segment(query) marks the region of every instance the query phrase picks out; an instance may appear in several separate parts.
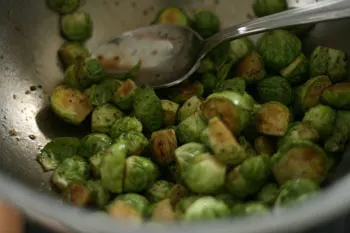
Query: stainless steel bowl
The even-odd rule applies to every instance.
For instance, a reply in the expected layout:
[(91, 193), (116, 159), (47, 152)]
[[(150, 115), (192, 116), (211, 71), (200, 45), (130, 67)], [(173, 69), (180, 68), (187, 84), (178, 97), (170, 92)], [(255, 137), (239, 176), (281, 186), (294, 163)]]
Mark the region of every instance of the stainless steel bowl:
[[(290, 232), (311, 226), (340, 215), (350, 207), (350, 178), (347, 174), (349, 170), (350, 158), (347, 154), (329, 179), (330, 184), (320, 196), (300, 206), (286, 210), (282, 210), (269, 216), (199, 223), (189, 225), (183, 224), (148, 224), (141, 226), (112, 220), (104, 215), (100, 215), (63, 204), (51, 189), (49, 182), (50, 174), (43, 173), (35, 158), (41, 146), (56, 136), (84, 135), (86, 126), (73, 128), (63, 123), (53, 115), (48, 106), (48, 95), (54, 86), (62, 80), (63, 75), (56, 54), (63, 41), (59, 35), (59, 16), (46, 8), (44, 1), (34, 0), (0, 0), (0, 134), (1, 138), (0, 143), (0, 197), (7, 199), (31, 216), (53, 226), (64, 226), (80, 232), (99, 232), (103, 233), (116, 232), (182, 232), (251, 233)], [(183, 5), (190, 12), (197, 8), (210, 8), (221, 17), (224, 27), (248, 20), (251, 14), (251, 0), (144, 0), (140, 1), (120, 0), (86, 0), (82, 9), (90, 13), (94, 21), (94, 36), (86, 45), (91, 48), (123, 31), (149, 24), (159, 8), (172, 5)], [(305, 40), (305, 51), (310, 51), (316, 45), (321, 44), (344, 50), (350, 53), (350, 31), (348, 27), (350, 21), (340, 21), (324, 24), (319, 24)], [(36, 90), (31, 92), (31, 86), (35, 86)]]

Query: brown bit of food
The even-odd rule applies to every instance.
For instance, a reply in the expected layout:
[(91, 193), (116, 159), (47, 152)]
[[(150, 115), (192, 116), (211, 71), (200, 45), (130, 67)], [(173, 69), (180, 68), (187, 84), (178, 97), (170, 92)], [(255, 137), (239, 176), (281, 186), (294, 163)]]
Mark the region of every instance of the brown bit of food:
[(31, 134), (30, 136), (29, 134), (29, 137), (31, 140), (35, 140), (37, 137), (35, 135)]
[(15, 30), (19, 32), (23, 29), (22, 28), (20, 25), (16, 25), (18, 26), (15, 26)]
[(26, 95), (29, 95), (30, 93), (29, 89), (28, 91), (27, 89), (25, 92)]
[(17, 99), (17, 95), (14, 94), (13, 97), (13, 99)]
[(37, 90), (37, 86), (32, 85), (31, 87), (30, 85), (30, 91), (36, 91)]
[(166, 129), (168, 130), (163, 130), (155, 132), (152, 133), (151, 138), (151, 146), (152, 154), (155, 160), (161, 165), (167, 165), (174, 161), (175, 157), (174, 152), (177, 147), (177, 141), (175, 131), (172, 129)]
[(157, 50), (153, 50), (151, 53), (153, 55), (155, 55), (159, 52)]
[(1, 60), (5, 58), (4, 57), (2, 54), (0, 57)]
[(12, 136), (17, 136), (17, 131), (14, 129), (13, 129), (9, 131), (9, 135)]
[(42, 85), (38, 85), (38, 88), (41, 89), (42, 89)]

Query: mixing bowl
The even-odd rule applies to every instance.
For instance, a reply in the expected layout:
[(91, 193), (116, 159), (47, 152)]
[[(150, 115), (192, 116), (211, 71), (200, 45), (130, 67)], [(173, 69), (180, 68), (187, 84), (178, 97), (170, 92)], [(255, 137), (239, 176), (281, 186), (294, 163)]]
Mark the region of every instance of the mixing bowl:
[[(41, 147), (48, 141), (58, 136), (77, 136), (86, 134), (86, 125), (75, 128), (70, 127), (55, 117), (48, 106), (48, 95), (56, 84), (62, 81), (63, 75), (57, 57), (57, 50), (63, 42), (59, 34), (59, 17), (47, 8), (44, 1), (32, 0), (0, 0), (0, 149), (0, 196), (14, 204), (30, 216), (53, 227), (60, 226), (80, 232), (122, 233), (129, 232), (182, 232), (251, 233), (290, 232), (303, 229), (343, 214), (350, 206), (350, 177), (348, 173), (350, 166), (350, 157), (346, 154), (337, 168), (328, 179), (329, 184), (322, 194), (300, 206), (279, 211), (271, 215), (191, 224), (156, 224), (134, 225), (130, 223), (111, 220), (103, 214), (98, 214), (63, 204), (51, 188), (49, 181), (50, 173), (43, 173), (35, 158)], [(158, 10), (163, 7), (182, 5), (190, 13), (199, 8), (209, 8), (220, 16), (224, 27), (251, 19), (251, 0), (144, 0), (140, 1), (120, 0), (85, 0), (81, 9), (90, 13), (94, 21), (94, 35), (87, 45), (90, 49), (124, 31), (149, 24)], [(343, 20), (335, 22), (320, 24), (305, 38), (304, 49), (308, 54), (316, 45), (324, 45), (350, 52), (350, 32), (348, 28), (350, 21)]]

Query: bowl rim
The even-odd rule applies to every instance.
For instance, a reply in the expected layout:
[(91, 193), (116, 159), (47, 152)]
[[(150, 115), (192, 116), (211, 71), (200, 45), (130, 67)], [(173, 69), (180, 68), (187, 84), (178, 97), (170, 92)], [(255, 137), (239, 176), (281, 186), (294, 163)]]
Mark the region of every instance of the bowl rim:
[(97, 214), (93, 212), (66, 204), (62, 201), (54, 197), (38, 191), (20, 183), (14, 179), (5, 174), (0, 171), (0, 197), (8, 201), (26, 213), (30, 217), (52, 221), (75, 231), (90, 233), (96, 232), (107, 233), (119, 232), (128, 233), (154, 233), (155, 231), (162, 232), (209, 232), (224, 233), (228, 232), (241, 233), (254, 233), (289, 232), (307, 229), (320, 223), (337, 217), (345, 213), (350, 208), (350, 195), (347, 194), (350, 189), (350, 175), (344, 177), (334, 184), (309, 201), (291, 208), (279, 209), (271, 214), (262, 216), (255, 216), (233, 219), (226, 219), (210, 222), (198, 222), (189, 224), (183, 223), (160, 223), (134, 224), (130, 222), (112, 219), (105, 214)]

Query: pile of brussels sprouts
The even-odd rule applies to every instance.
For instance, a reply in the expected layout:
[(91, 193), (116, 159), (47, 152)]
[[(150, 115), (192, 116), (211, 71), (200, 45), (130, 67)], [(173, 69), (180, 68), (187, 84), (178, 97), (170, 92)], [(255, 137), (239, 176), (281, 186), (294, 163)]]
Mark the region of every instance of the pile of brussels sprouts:
[[(61, 192), (64, 200), (81, 207), (93, 207), (105, 211), (115, 218), (125, 218), (140, 221), (147, 219), (158, 221), (184, 220), (188, 221), (217, 219), (223, 217), (268, 213), (278, 207), (302, 202), (318, 192), (329, 171), (341, 156), (350, 135), (350, 84), (348, 80), (346, 55), (342, 51), (322, 46), (317, 47), (309, 57), (303, 55), (301, 40), (289, 30), (276, 30), (264, 34), (255, 46), (247, 37), (221, 44), (205, 58), (195, 75), (180, 85), (164, 90), (156, 90), (146, 87), (137, 87), (133, 81), (139, 67), (117, 77), (106, 74), (100, 62), (89, 57), (89, 53), (83, 44), (92, 34), (92, 21), (88, 13), (76, 11), (79, 6), (79, 0), (47, 0), (48, 6), (61, 14), (61, 33), (67, 40), (58, 51), (65, 68), (64, 83), (56, 87), (50, 97), (52, 109), (63, 120), (76, 126), (89, 119), (92, 133), (81, 139), (70, 137), (59, 137), (48, 143), (37, 157), (45, 171), (53, 171), (52, 182)], [(170, 7), (160, 11), (153, 23), (172, 23), (191, 27), (204, 37), (210, 36), (220, 30), (220, 19), (210, 11), (200, 10), (190, 18), (182, 8)], [(258, 16), (274, 13), (287, 7), (279, 1), (257, 0), (253, 7)]]

